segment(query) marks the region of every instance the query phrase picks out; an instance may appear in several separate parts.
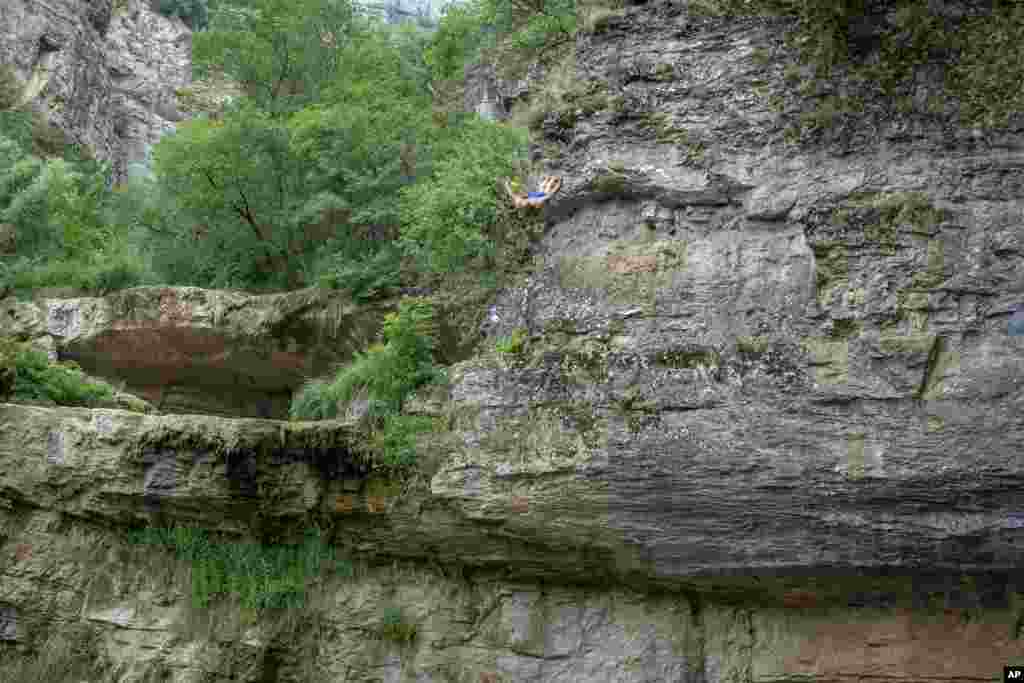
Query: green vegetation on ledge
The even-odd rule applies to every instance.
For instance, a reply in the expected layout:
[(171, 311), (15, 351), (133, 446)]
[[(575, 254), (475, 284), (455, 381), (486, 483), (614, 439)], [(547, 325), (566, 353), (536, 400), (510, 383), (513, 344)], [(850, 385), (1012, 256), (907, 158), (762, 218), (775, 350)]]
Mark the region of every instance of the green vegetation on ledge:
[(317, 581), (322, 581), (332, 574), (348, 577), (354, 572), (351, 563), (339, 557), (336, 548), (326, 543), (318, 529), (309, 529), (301, 544), (285, 545), (272, 545), (215, 538), (209, 533), (197, 528), (176, 526), (172, 527), (147, 527), (130, 532), (130, 542), (162, 547), (191, 565), (190, 579), (193, 608), (206, 608), (216, 601), (233, 599), (243, 608), (258, 611), (305, 606), (308, 589)]
[[(883, 2), (873, 0), (696, 0), (690, 7), (704, 13), (728, 16), (792, 16), (796, 20), (787, 38), (788, 45), (797, 51), (801, 63), (814, 75), (802, 84), (802, 97), (815, 96), (829, 80), (844, 78), (844, 98), (826, 97), (818, 109), (805, 114), (804, 125), (812, 132), (833, 129), (841, 116), (861, 117), (867, 99), (890, 107), (888, 114), (916, 111), (918, 115), (957, 118), (965, 125), (980, 125), (992, 128), (1006, 126), (1013, 116), (1024, 110), (1024, 92), (1019, 86), (1024, 76), (1024, 5), (1007, 0), (976, 4), (966, 3), (957, 11), (922, 0)], [(917, 103), (921, 84), (931, 82), (932, 95)]]
[(98, 402), (113, 398), (113, 390), (107, 385), (91, 381), (73, 362), (51, 363), (45, 353), (8, 338), (0, 338), (0, 400), (39, 401), (68, 406), (95, 406)]

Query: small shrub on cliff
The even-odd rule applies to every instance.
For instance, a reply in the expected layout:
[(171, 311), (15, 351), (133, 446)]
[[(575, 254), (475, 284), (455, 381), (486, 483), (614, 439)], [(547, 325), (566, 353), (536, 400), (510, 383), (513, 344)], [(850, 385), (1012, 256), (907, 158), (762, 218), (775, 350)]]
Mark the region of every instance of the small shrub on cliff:
[(418, 629), (415, 624), (408, 623), (405, 619), (400, 608), (394, 607), (390, 607), (385, 609), (383, 614), (378, 637), (398, 643), (412, 643), (416, 638)]
[(21, 83), (10, 66), (6, 65), (0, 65), (0, 111), (4, 111), (14, 109), (20, 101), (23, 90)]
[(419, 435), (436, 430), (435, 418), (416, 415), (388, 415), (382, 422), (379, 428), (371, 435), (369, 449), (374, 459), (375, 468), (397, 473), (412, 467), (417, 463), (416, 439)]
[(0, 339), (0, 374), (9, 377), (13, 369), (13, 383), (11, 399), (15, 401), (45, 401), (67, 406), (91, 406), (102, 400), (112, 398), (113, 392), (108, 385), (92, 382), (74, 364), (62, 363), (51, 363), (46, 354), (25, 344), (6, 339)]
[(513, 331), (511, 336), (500, 339), (496, 344), (495, 348), (498, 353), (508, 355), (518, 355), (524, 351), (527, 340), (527, 331), (521, 327)]
[(433, 362), (433, 354), (437, 341), (433, 307), (425, 300), (410, 298), (402, 302), (398, 312), (387, 315), (384, 325), (384, 343), (371, 346), (366, 352), (358, 353), (352, 363), (339, 372), (336, 378), (330, 383), (320, 381), (307, 384), (292, 403), (290, 414), (293, 419), (330, 419), (338, 416), (339, 407), (364, 394), (369, 398), (372, 414), (381, 417), (398, 414), (406, 397), (420, 386), (438, 377), (438, 371)]

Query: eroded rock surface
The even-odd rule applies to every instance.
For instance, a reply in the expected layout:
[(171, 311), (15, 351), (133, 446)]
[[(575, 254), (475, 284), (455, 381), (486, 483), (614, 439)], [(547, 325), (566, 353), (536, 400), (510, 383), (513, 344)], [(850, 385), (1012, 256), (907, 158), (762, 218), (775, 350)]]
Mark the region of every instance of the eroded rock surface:
[[(632, 7), (578, 47), (578, 108), (547, 116), (541, 148), (566, 186), (548, 205), (549, 226), (533, 274), (501, 294), (488, 319), (489, 345), (520, 330), (521, 350), (482, 353), (450, 368), (450, 387), (410, 402), (410, 411), (444, 418), (445, 427), (418, 445), (437, 467), (427, 484), (404, 489), (358, 463), (359, 437), (349, 426), (1, 405), (0, 423), (0, 645), (23, 657), (53, 623), (72, 621), (89, 633), (96, 658), (127, 672), (123, 679), (287, 681), (635, 682), (736, 683), (998, 680), (1003, 665), (1024, 660), (1024, 337), (1010, 335), (1010, 315), (1024, 294), (1024, 178), (1019, 135), (981, 135), (935, 117), (864, 117), (838, 137), (803, 144), (786, 135), (791, 122), (771, 97), (789, 93), (777, 24), (691, 18), (675, 4)], [(322, 362), (341, 359), (371, 339), (358, 313), (303, 293), (258, 299), (230, 293), (150, 288), (94, 299), (5, 305), (0, 319), (91, 368), (165, 382), (195, 366), (190, 385), (224, 397), (249, 396), (233, 378), (245, 375), (264, 392)], [(189, 631), (188, 589), (169, 579), (182, 566), (156, 571), (157, 553), (128, 549), (118, 529), (126, 520), (193, 523), (238, 537), (294, 539), (312, 519), (327, 529), (332, 544), (369, 563), (353, 580), (321, 583), (298, 634), (273, 630), (277, 617), (232, 628), (227, 614), (206, 634)], [(405, 646), (379, 638), (385, 614), (399, 606), (419, 635)]]
[[(1024, 656), (1024, 604), (1014, 577), (1006, 573), (893, 575), (873, 577), (813, 575), (729, 583), (729, 572), (662, 590), (639, 590), (645, 581), (619, 581), (596, 568), (584, 575), (589, 555), (584, 536), (558, 554), (545, 547), (545, 534), (557, 536), (560, 520), (538, 518), (534, 499), (520, 494), (503, 525), (453, 516), (442, 499), (404, 494), (364, 465), (352, 426), (341, 422), (293, 423), (194, 416), (150, 416), (118, 411), (0, 405), (0, 636), (0, 646), (20, 657), (45, 638), (55, 620), (79, 657), (96, 658), (101, 670), (128, 682), (158, 677), (181, 683), (219, 677), (247, 681), (359, 680), (688, 682), (813, 680), (853, 681), (990, 680), (1005, 662)], [(251, 536), (295, 542), (309, 518), (316, 518), (331, 544), (356, 560), (354, 575), (314, 575), (306, 579), (308, 606), (300, 618), (244, 621), (237, 607), (208, 611), (192, 606), (188, 564), (157, 548), (130, 541), (121, 530), (126, 525), (179, 523), (225, 533), (221, 544)], [(390, 609), (417, 632), (411, 643), (393, 642), (380, 635)], [(623, 551), (618, 571), (640, 568)], [(395, 554), (416, 559), (393, 563)]]
[(112, 162), (116, 182), (125, 177), (129, 162), (144, 162), (149, 148), (182, 117), (177, 104), (175, 91), (191, 80), (191, 31), (179, 20), (161, 16), (144, 0), (88, 0), (9, 0), (0, 11), (0, 64), (11, 66), (24, 85), (21, 101), (31, 105), (75, 142), (86, 145), (97, 158)]
[(1014, 521), (1024, 512), (1024, 344), (1006, 331), (1011, 307), (1024, 296), (1021, 157), (1018, 145), (987, 143), (932, 119), (891, 120), (874, 138), (852, 131), (841, 148), (787, 143), (787, 117), (768, 103), (783, 88), (784, 52), (766, 66), (752, 56), (781, 43), (781, 28), (763, 23), (690, 18), (673, 4), (636, 8), (605, 33), (583, 41), (577, 53), (580, 89), (607, 106), (548, 118), (543, 145), (562, 149), (547, 170), (564, 175), (567, 184), (552, 201), (538, 272), (502, 295), (492, 322), (493, 339), (524, 331), (531, 340), (523, 354), (461, 367), (451, 397), (466, 418), (467, 459), (436, 476), (432, 490), (483, 522), (514, 525), (493, 498), (525, 496), (541, 519), (557, 519), (559, 533), (598, 548), (624, 541), (658, 578), (698, 571), (852, 571), (869, 567), (1021, 567), (1024, 541)]
[(53, 358), (76, 361), (85, 371), (115, 383), (124, 382), (127, 390), (148, 400), (161, 411), (273, 418), (287, 417), (292, 392), (306, 380), (324, 375), (376, 339), (388, 305), (356, 307), (340, 294), (311, 290), (263, 296), (185, 287), (140, 287), (97, 298), (47, 299), (34, 302), (11, 299), (0, 301), (0, 316), (5, 332), (52, 350)]

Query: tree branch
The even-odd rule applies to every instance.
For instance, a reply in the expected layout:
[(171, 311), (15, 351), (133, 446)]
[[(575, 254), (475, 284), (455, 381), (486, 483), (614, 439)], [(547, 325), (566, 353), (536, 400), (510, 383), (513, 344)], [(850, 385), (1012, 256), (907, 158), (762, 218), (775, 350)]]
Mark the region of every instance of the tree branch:
[(217, 190), (222, 189), (217, 185), (209, 171), (209, 170), (204, 168), (203, 171), (204, 174), (213, 188)]
[(262, 241), (266, 241), (266, 239), (260, 230), (258, 225), (255, 220), (247, 199), (240, 188), (238, 191), (243, 201), (243, 205), (235, 204), (232, 205), (240, 216), (250, 225), (257, 237)]

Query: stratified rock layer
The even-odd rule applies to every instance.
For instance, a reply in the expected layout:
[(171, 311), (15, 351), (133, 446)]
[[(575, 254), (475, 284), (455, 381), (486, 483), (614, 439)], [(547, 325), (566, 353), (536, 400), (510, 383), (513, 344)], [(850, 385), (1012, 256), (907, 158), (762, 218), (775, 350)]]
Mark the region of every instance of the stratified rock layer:
[[(453, 365), (447, 389), (409, 401), (408, 411), (446, 419), (417, 445), (433, 476), (404, 490), (359, 457), (366, 445), (352, 426), (0, 405), (0, 645), (24, 658), (55, 622), (87, 631), (97, 659), (122, 672), (122, 680), (368, 681), (789, 683), (800, 681), (858, 683), (998, 681), (1003, 666), (1024, 660), (1024, 338), (1008, 334), (1010, 313), (1024, 295), (1024, 162), (1018, 135), (986, 138), (933, 115), (866, 116), (839, 137), (800, 143), (786, 134), (792, 115), (773, 106), (771, 94), (790, 97), (779, 27), (769, 22), (697, 19), (668, 4), (629, 8), (579, 44), (576, 82), (588, 106), (550, 113), (542, 147), (566, 185), (547, 206), (549, 225), (531, 276), (501, 294), (489, 318), (490, 343), (518, 332), (521, 341)], [(317, 345), (311, 330), (337, 329), (323, 322), (361, 314), (305, 294), (256, 301), (233, 294), (152, 288), (92, 299), (6, 306), (0, 317), (91, 369), (120, 358), (109, 373), (168, 373), (197, 363), (196, 381), (229, 370), (267, 383), (270, 374), (298, 377), (315, 359), (364, 347), (369, 334)], [(297, 539), (306, 525), (320, 524), (333, 545), (369, 562), (353, 579), (320, 581), (294, 633), (276, 630), (280, 615), (232, 627), (226, 615), (206, 634), (190, 631), (189, 588), (167, 578), (185, 570), (150, 550), (131, 550), (117, 527), (144, 522), (197, 524), (235, 538)], [(380, 637), (398, 609), (417, 636), (404, 645)], [(246, 395), (225, 380), (220, 396)]]
[(140, 287), (97, 298), (44, 299), (36, 302), (8, 299), (0, 302), (0, 319), (5, 321), (5, 333), (27, 339), (63, 360), (76, 360), (88, 373), (126, 384), (126, 389), (145, 398), (162, 411), (276, 418), (287, 417), (293, 391), (308, 379), (324, 376), (376, 339), (388, 305), (356, 307), (342, 294), (316, 290), (262, 296), (185, 287)]
[[(1002, 663), (1024, 656), (1024, 601), (1008, 573), (957, 574), (793, 576), (731, 582), (728, 570), (652, 591), (639, 576), (616, 587), (632, 571), (645, 569), (622, 545), (618, 564), (578, 539), (574, 548), (560, 539), (563, 520), (541, 518), (535, 506), (545, 499), (520, 491), (499, 523), (501, 501), (494, 496), (490, 523), (454, 515), (444, 501), (421, 493), (410, 496), (372, 472), (360, 455), (357, 431), (341, 422), (293, 423), (194, 416), (156, 416), (118, 411), (0, 405), (0, 641), (11, 652), (42, 640), (54, 621), (71, 621), (61, 636), (113, 671), (132, 670), (131, 681), (162, 675), (167, 680), (197, 682), (213, 676), (260, 682), (273, 670), (279, 681), (368, 680), (383, 673), (388, 680), (585, 681), (686, 682), (816, 680), (840, 681), (992, 680)], [(116, 528), (143, 523), (195, 525), (224, 534), (221, 545), (251, 534), (295, 542), (310, 519), (317, 519), (331, 544), (357, 559), (358, 571), (348, 579), (327, 575), (307, 577), (309, 605), (301, 620), (268, 619), (247, 625), (223, 611), (203, 630), (201, 609), (190, 608), (189, 566), (152, 547), (134, 545)], [(386, 613), (396, 608), (417, 631), (412, 644), (380, 639)], [(414, 557), (411, 563), (372, 561), (382, 554)]]
[(97, 158), (112, 162), (116, 182), (126, 177), (128, 163), (145, 162), (149, 148), (183, 116), (178, 109), (175, 91), (191, 81), (191, 32), (180, 20), (164, 17), (151, 9), (151, 4), (142, 0), (88, 0), (8, 0), (0, 12), (0, 64), (12, 67), (24, 86), (21, 101), (39, 111), (73, 141), (87, 146)]

